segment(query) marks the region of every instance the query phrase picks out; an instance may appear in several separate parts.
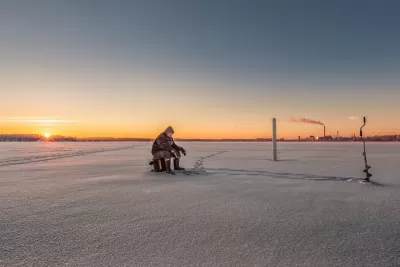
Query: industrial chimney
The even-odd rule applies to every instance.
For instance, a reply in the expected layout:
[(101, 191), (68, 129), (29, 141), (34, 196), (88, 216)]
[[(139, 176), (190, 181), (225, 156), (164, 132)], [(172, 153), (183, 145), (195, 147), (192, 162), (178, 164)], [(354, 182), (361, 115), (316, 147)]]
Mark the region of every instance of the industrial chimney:
[(324, 124), (324, 137), (326, 137), (326, 129)]

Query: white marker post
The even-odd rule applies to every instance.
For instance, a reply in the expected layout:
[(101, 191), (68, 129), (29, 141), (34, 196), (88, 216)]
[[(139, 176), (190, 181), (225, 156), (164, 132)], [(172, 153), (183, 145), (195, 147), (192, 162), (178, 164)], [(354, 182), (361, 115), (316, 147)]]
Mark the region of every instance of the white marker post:
[(273, 118), (272, 122), (273, 132), (272, 144), (273, 146), (273, 161), (277, 161), (277, 133), (276, 122), (276, 118)]

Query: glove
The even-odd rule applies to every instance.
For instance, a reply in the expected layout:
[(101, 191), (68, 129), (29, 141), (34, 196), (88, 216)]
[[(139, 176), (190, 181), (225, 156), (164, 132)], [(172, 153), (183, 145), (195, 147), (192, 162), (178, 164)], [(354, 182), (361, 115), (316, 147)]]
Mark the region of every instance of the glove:
[(183, 156), (186, 156), (186, 152), (184, 148), (180, 148), (181, 152), (185, 155)]
[(171, 152), (174, 158), (178, 158), (177, 152), (175, 150), (171, 150)]

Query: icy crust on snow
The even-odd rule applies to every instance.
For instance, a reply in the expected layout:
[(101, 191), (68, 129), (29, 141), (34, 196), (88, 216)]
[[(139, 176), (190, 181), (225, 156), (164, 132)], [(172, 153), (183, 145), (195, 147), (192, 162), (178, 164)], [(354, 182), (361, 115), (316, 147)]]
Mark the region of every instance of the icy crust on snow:
[(39, 143), (41, 144), (30, 142), (32, 143), (24, 143), (20, 144), (12, 143), (1, 143), (0, 152), (0, 166), (6, 166), (22, 164), (35, 162), (52, 160), (70, 157), (82, 156), (101, 152), (116, 151), (123, 149), (133, 148), (133, 145), (123, 145), (123, 143), (105, 143), (101, 142), (95, 143), (58, 143), (51, 142)]
[(400, 145), (393, 143), (367, 143), (367, 153), (375, 183), (369, 184), (360, 183), (363, 177), (362, 145), (358, 143), (278, 143), (280, 161), (272, 162), (271, 143), (180, 143), (189, 153), (181, 162), (188, 170), (187, 175), (180, 173), (175, 176), (150, 172), (150, 143), (0, 143), (0, 266), (268, 266), (400, 266), (400, 179), (396, 168), (400, 163)]

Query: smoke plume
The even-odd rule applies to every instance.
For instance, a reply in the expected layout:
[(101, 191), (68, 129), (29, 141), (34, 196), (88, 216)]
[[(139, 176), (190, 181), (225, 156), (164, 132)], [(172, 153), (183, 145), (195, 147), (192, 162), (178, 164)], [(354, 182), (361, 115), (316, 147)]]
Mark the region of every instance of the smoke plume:
[(361, 119), (357, 116), (351, 116), (347, 118), (350, 120), (359, 120)]
[(299, 118), (293, 118), (293, 116), (290, 120), (290, 122), (294, 122), (307, 123), (314, 124), (323, 125), (325, 124), (319, 121), (314, 120), (301, 117)]

